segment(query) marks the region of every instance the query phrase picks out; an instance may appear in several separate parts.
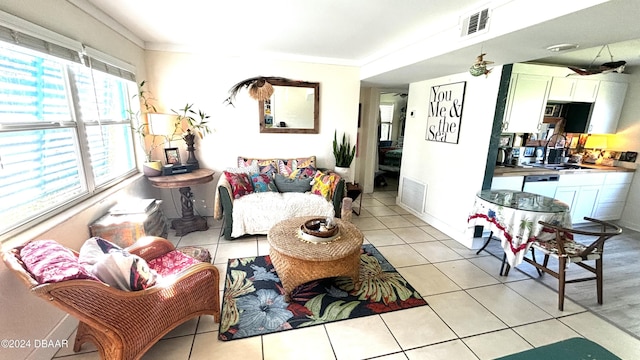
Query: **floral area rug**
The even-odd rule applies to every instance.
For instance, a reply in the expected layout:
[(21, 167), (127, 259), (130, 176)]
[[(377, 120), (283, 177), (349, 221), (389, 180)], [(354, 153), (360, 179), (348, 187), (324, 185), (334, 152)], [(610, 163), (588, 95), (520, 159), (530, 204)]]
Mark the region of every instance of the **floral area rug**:
[(346, 277), (333, 278), (314, 281), (300, 286), (293, 291), (291, 303), (285, 302), (284, 290), (271, 262), (269, 256), (252, 257), (229, 260), (226, 278), (219, 334), (219, 339), (224, 341), (232, 340), (342, 320), (383, 313), (428, 304), (418, 293), (372, 245), (364, 244), (361, 253), (360, 270), (361, 290), (355, 290), (351, 279)]

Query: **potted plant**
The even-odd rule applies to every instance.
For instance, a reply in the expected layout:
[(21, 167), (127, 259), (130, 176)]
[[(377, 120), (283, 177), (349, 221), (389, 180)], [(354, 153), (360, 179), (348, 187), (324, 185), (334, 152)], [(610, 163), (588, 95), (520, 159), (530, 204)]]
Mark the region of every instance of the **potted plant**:
[(356, 146), (351, 146), (350, 141), (346, 138), (346, 134), (343, 134), (341, 143), (338, 143), (337, 138), (337, 130), (334, 134), (333, 147), (333, 152), (335, 159), (335, 171), (343, 177), (347, 183), (350, 179), (350, 166), (355, 156)]
[(197, 111), (192, 109), (193, 105), (187, 103), (184, 108), (177, 111), (172, 109), (171, 111), (177, 115), (178, 124), (186, 123), (187, 126), (186, 135), (182, 137), (187, 145), (188, 158), (186, 162), (188, 164), (192, 164), (195, 168), (199, 168), (199, 163), (195, 156), (195, 150), (194, 143), (196, 134), (202, 139), (207, 134), (211, 133), (211, 130), (209, 129), (207, 120), (210, 116), (203, 111), (199, 109)]

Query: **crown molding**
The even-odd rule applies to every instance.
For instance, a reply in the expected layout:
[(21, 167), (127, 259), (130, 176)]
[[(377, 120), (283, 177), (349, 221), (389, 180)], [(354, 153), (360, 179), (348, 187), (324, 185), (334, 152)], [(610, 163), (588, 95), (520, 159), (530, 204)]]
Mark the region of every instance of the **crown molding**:
[(145, 42), (132, 32), (99, 9), (85, 0), (66, 0), (70, 3), (97, 20), (132, 42), (145, 50)]

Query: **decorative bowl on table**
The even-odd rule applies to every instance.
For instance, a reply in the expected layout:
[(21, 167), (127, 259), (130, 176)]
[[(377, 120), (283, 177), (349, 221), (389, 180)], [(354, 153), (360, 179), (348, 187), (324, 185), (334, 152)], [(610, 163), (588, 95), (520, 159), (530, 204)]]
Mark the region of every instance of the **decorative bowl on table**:
[(302, 240), (319, 243), (324, 242), (328, 242), (336, 239), (339, 234), (339, 226), (330, 218), (315, 218), (307, 221), (300, 226), (300, 237)]

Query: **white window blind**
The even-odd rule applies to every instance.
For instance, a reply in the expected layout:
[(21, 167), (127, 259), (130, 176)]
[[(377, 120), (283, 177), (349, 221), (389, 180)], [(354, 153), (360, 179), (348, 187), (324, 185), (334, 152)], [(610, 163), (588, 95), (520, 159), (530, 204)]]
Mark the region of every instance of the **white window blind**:
[[(132, 133), (127, 111), (131, 97), (137, 91), (135, 82), (128, 80), (133, 75), (125, 70), (115, 72), (113, 66), (105, 67), (105, 63), (86, 58), (77, 52), (0, 26), (0, 200), (0, 235), (6, 234), (53, 215), (136, 172)], [(98, 69), (90, 68), (91, 63), (101, 64)]]
[(394, 104), (380, 104), (379, 108), (380, 108), (381, 127), (380, 130), (380, 141), (386, 141), (391, 140), (394, 109)]

